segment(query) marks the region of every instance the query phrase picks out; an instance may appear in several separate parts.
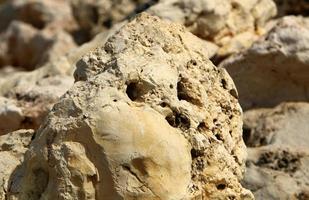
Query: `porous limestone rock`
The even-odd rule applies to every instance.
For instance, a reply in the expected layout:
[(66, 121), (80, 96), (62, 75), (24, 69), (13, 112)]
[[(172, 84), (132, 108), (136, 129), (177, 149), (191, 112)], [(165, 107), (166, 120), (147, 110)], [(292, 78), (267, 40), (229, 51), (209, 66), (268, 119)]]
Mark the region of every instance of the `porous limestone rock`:
[(217, 57), (223, 57), (249, 47), (260, 35), (264, 33), (263, 27), (268, 20), (276, 15), (276, 6), (272, 0), (225, 0), (221, 1), (205, 0), (161, 0), (157, 4), (150, 8), (148, 12), (169, 20), (183, 24), (193, 33), (198, 36), (214, 43), (219, 46)]
[(10, 65), (24, 68), (30, 70), (42, 65), (47, 62), (62, 56), (70, 50), (76, 47), (72, 37), (65, 32), (58, 30), (58, 31), (47, 29), (41, 31), (32, 27), (33, 26), (17, 21), (13, 21), (8, 28), (4, 33), (0, 34), (0, 67)]
[(309, 127), (308, 123), (309, 115), (309, 103), (284, 103), (272, 109), (255, 109), (245, 112), (244, 117), (244, 138), (247, 144), (249, 153), (245, 178), (243, 184), (251, 190), (257, 200), (264, 200), (291, 199), (304, 200), (309, 198), (309, 170), (308, 166), (309, 162)]
[(238, 102), (237, 92), (231, 79), (224, 69), (218, 69), (208, 59), (207, 50), (195, 43), (196, 38), (179, 25), (167, 22), (143, 13), (138, 16), (105, 41), (100, 41), (99, 47), (85, 55), (78, 63), (74, 74), (75, 82), (73, 86), (54, 107), (36, 134), (22, 166), (16, 173), (19, 177), (12, 176), (7, 194), (7, 199), (112, 199), (155, 199), (159, 200), (186, 199), (253, 199), (252, 193), (241, 186), (240, 181), (243, 175), (246, 155), (245, 146), (242, 139), (242, 112)]
[(0, 192), (0, 199), (2, 200), (6, 199), (6, 193), (8, 190), (10, 183), (9, 184), (10, 177), (17, 169), (19, 165), (23, 162), (24, 154), (28, 148), (30, 144), (32, 136), (34, 135), (34, 131), (32, 130), (27, 130), (23, 129), (25, 130), (20, 130), (4, 135), (0, 136)]
[(291, 17), (285, 17), (280, 20), (276, 24), (265, 37), (253, 44), (251, 48), (244, 52), (233, 56), (220, 63), (220, 67), (225, 67), (233, 79), (238, 90), (240, 98), (240, 103), (244, 109), (255, 107), (272, 107), (284, 101), (309, 101), (309, 22), (308, 18), (289, 16)]

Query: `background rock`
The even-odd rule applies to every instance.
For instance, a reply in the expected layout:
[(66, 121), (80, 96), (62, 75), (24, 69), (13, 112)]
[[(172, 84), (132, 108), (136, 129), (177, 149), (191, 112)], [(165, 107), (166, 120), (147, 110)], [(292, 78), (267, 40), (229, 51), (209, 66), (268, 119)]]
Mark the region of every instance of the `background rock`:
[(308, 49), (309, 43), (309, 22), (307, 18), (297, 17), (285, 17), (277, 22), (271, 31), (245, 52), (235, 55), (223, 61), (219, 66), (226, 68), (233, 79), (239, 92), (240, 102), (244, 109), (248, 109), (254, 107), (271, 107), (285, 101), (309, 101), (309, 53)]
[(220, 47), (217, 53), (217, 57), (223, 57), (247, 48), (263, 33), (263, 27), (268, 20), (276, 15), (276, 6), (272, 0), (260, 0), (262, 1), (252, 0), (241, 1), (237, 0), (226, 0), (218, 2), (210, 0), (194, 1), (196, 0), (161, 0), (159, 3), (150, 8), (148, 12), (169, 20), (183, 24), (193, 33), (201, 38), (212, 42)]
[(55, 32), (51, 30), (46, 29), (42, 31), (36, 29), (29, 25), (22, 22), (14, 21), (10, 25), (6, 31), (0, 35), (0, 67), (9, 65), (17, 67), (21, 67), (28, 70), (31, 70), (37, 67), (41, 66), (45, 63), (51, 60), (62, 56), (66, 53), (71, 49), (76, 48), (76, 46), (70, 35), (62, 31)]
[(309, 103), (284, 103), (272, 109), (265, 109), (251, 110), (244, 113), (244, 136), (246, 143), (249, 147), (249, 155), (247, 163), (247, 170), (243, 184), (253, 192), (257, 200), (267, 199), (271, 200), (276, 199), (309, 199), (309, 171), (308, 167), (309, 159), (309, 128), (308, 124), (309, 112)]

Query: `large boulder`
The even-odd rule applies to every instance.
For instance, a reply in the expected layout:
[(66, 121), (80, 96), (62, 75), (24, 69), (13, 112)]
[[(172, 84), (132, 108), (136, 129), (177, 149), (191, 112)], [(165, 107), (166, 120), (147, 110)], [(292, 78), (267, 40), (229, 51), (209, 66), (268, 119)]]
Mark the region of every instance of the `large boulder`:
[(253, 199), (252, 194), (240, 185), (244, 170), (246, 155), (245, 145), (242, 139), (242, 112), (238, 102), (237, 92), (231, 79), (224, 69), (218, 69), (208, 59), (206, 48), (198, 43), (198, 39), (179, 25), (163, 21), (143, 13), (123, 27), (106, 41), (101, 40), (99, 47), (85, 55), (78, 63), (74, 74), (75, 84), (52, 109), (45, 121), (37, 132), (21, 168), (16, 172), (19, 176), (12, 176), (7, 195), (8, 199), (114, 199)]
[(246, 51), (236, 55), (232, 56), (221, 63), (219, 67), (224, 67), (229, 73), (233, 79), (238, 90), (241, 104), (244, 109), (255, 107), (272, 107), (284, 101), (309, 101), (309, 18), (295, 17), (290, 16), (283, 18), (277, 22), (267, 35), (255, 43)]
[(309, 170), (308, 166), (309, 162), (309, 127), (308, 123), (309, 115), (309, 103), (284, 103), (272, 109), (256, 109), (245, 112), (244, 117), (244, 138), (247, 144), (249, 153), (245, 178), (243, 182), (245, 186), (251, 189), (257, 200), (295, 199), (304, 200), (309, 198)]

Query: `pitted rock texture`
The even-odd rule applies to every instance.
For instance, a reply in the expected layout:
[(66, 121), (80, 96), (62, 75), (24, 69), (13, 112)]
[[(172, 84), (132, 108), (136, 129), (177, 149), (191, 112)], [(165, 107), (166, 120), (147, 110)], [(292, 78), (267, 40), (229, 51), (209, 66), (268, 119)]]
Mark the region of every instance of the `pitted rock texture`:
[(0, 199), (2, 200), (6, 199), (6, 193), (8, 190), (10, 184), (9, 179), (10, 181), (10, 177), (18, 167), (23, 161), (24, 157), (24, 154), (27, 150), (31, 142), (31, 139), (34, 134), (34, 130), (17, 130), (19, 131), (12, 132), (8, 134), (0, 136), (0, 192)]
[(23, 175), (19, 178), (12, 177), (11, 186), (8, 190), (8, 199), (130, 199), (253, 199), (252, 193), (241, 186), (240, 181), (244, 172), (246, 153), (241, 134), (242, 130), (242, 112), (237, 99), (237, 92), (232, 81), (224, 69), (218, 69), (208, 60), (205, 49), (195, 43), (196, 39), (191, 33), (185, 31), (182, 26), (163, 21), (143, 13), (123, 27), (106, 41), (101, 41), (100, 46), (83, 57), (78, 63), (74, 76), (76, 82), (54, 107), (38, 131), (26, 156), (25, 161), (17, 173)]
[(303, 200), (309, 198), (309, 170), (308, 166), (309, 162), (309, 127), (308, 123), (309, 113), (309, 103), (284, 103), (272, 109), (255, 109), (245, 112), (244, 117), (244, 136), (248, 149), (249, 154), (247, 164), (247, 168), (245, 178), (243, 182), (245, 186), (252, 190), (257, 200), (262, 200), (267, 199), (271, 200), (280, 199), (292, 199)]
[(233, 56), (223, 61), (220, 66), (225, 68), (232, 77), (238, 90), (242, 107), (246, 109), (254, 107), (272, 107), (284, 101), (309, 101), (309, 95), (309, 22), (308, 18), (296, 17), (285, 17), (280, 20), (276, 24), (265, 37), (253, 44), (253, 46), (244, 52)]
[(159, 3), (150, 8), (149, 12), (169, 20), (183, 24), (193, 33), (198, 36), (214, 43), (219, 46), (217, 57), (223, 57), (247, 48), (251, 45), (253, 41), (257, 40), (260, 35), (264, 33), (263, 27), (267, 21), (276, 15), (276, 6), (272, 0), (226, 0), (222, 1), (204, 0), (161, 0)]

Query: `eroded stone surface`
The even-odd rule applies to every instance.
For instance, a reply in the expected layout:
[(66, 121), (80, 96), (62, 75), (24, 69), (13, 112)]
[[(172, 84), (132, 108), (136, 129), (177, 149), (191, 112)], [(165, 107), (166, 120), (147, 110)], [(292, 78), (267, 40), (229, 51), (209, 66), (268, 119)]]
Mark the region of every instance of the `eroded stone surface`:
[(309, 189), (309, 171), (308, 167), (309, 159), (309, 127), (308, 123), (309, 113), (309, 103), (284, 103), (272, 109), (262, 109), (252, 110), (245, 112), (244, 117), (245, 132), (244, 133), (246, 143), (249, 147), (249, 155), (247, 163), (247, 170), (244, 181), (245, 186), (252, 190), (256, 199), (260, 200), (267, 199), (271, 200), (280, 199), (308, 199)]
[(30, 199), (109, 199), (212, 199), (253, 199), (252, 194), (238, 183), (242, 178), (246, 153), (241, 135), (242, 121), (242, 113), (237, 98), (237, 92), (232, 81), (224, 69), (218, 69), (209, 61), (204, 48), (192, 42), (197, 39), (181, 26), (162, 21), (158, 18), (143, 14), (123, 27), (106, 41), (101, 41), (98, 48), (90, 52), (79, 61), (74, 75), (76, 83), (59, 102), (55, 105), (44, 123), (38, 131), (19, 173), (23, 175), (20, 179), (13, 179), (7, 198)]
[(272, 107), (284, 101), (305, 101), (309, 100), (309, 47), (309, 22), (307, 18), (295, 17), (285, 17), (278, 21), (266, 36), (255, 43), (247, 51), (231, 57), (222, 62), (219, 66), (226, 68), (229, 73), (232, 77), (238, 90), (241, 104), (244, 109), (255, 107)]

